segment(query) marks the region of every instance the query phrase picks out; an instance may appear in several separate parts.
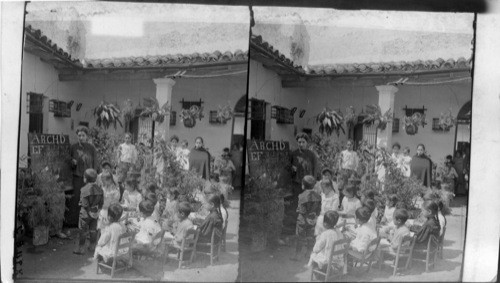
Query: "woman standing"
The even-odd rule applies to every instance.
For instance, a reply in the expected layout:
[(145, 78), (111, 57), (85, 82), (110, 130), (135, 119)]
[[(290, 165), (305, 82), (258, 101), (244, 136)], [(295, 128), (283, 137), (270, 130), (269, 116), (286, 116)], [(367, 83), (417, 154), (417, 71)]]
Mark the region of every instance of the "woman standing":
[(454, 188), (456, 196), (466, 195), (465, 183), (465, 160), (464, 160), (462, 152), (459, 150), (457, 150), (454, 157), (453, 162), (454, 162), (453, 166), (455, 170), (458, 175), (457, 181)]
[(235, 170), (233, 174), (232, 186), (236, 189), (241, 188), (242, 184), (242, 175), (243, 153), (243, 145), (240, 143), (233, 145), (231, 153), (231, 160), (235, 166)]
[(73, 172), (73, 188), (72, 195), (68, 202), (68, 208), (65, 219), (67, 226), (74, 227), (78, 226), (79, 215), (80, 209), (79, 205), (81, 188), (84, 186), (83, 177), (85, 170), (91, 168), (95, 170), (97, 169), (96, 162), (96, 150), (94, 146), (88, 142), (88, 137), (89, 131), (87, 127), (81, 126), (76, 129), (76, 133), (78, 137), (78, 142), (72, 145), (71, 146), (70, 151), (72, 160)]
[(422, 182), (425, 187), (430, 187), (432, 179), (432, 162), (425, 154), (425, 147), (422, 143), (417, 146), (417, 154), (412, 158), (410, 166), (411, 176), (415, 177)]
[(301, 186), (303, 177), (307, 175), (315, 176), (313, 177), (318, 178), (319, 168), (319, 164), (317, 156), (311, 150), (307, 149), (308, 144), (309, 140), (309, 136), (305, 133), (300, 133), (296, 135), (296, 140), (298, 144), (298, 149), (294, 150), (291, 154), (291, 159), (292, 169), (294, 176), (293, 180), (295, 185), (294, 188), (294, 195), (298, 196), (302, 192), (302, 188)]
[(204, 142), (202, 137), (197, 137), (195, 140), (195, 147), (190, 151), (189, 156), (189, 170), (191, 171), (193, 170), (200, 175), (203, 179), (208, 180), (210, 173), (210, 160), (211, 158), (209, 153), (204, 147)]

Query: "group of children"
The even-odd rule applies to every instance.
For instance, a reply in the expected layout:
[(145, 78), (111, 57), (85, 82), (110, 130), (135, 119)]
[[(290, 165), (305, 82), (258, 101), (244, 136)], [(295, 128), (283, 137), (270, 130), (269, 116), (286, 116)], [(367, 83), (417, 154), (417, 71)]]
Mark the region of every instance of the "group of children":
[(80, 255), (85, 254), (86, 243), (88, 238), (90, 243), (88, 250), (94, 250), (94, 259), (110, 263), (114, 255), (115, 247), (120, 236), (128, 231), (135, 231), (136, 233), (132, 247), (133, 253), (147, 252), (156, 250), (161, 239), (157, 236), (164, 230), (164, 242), (174, 248), (180, 249), (183, 240), (190, 229), (199, 229), (199, 242), (210, 242), (213, 229), (222, 230), (227, 224), (227, 213), (224, 194), (218, 190), (217, 184), (213, 183), (209, 186), (210, 190), (205, 190), (199, 199), (202, 204), (200, 210), (206, 212), (194, 213), (191, 203), (181, 197), (177, 190), (169, 191), (164, 202), (158, 200), (156, 184), (150, 184), (141, 190), (139, 188), (139, 181), (134, 176), (129, 176), (122, 182), (125, 189), (122, 194), (111, 172), (111, 165), (104, 161), (102, 173), (98, 175), (94, 169), (87, 169), (84, 174), (85, 186), (81, 189), (78, 245), (74, 253)]
[[(377, 224), (378, 211), (373, 190), (366, 190), (359, 193), (359, 197), (357, 185), (336, 183), (332, 179), (332, 172), (327, 169), (322, 171), (322, 180), (317, 183), (313, 176), (305, 176), (302, 181), (303, 192), (299, 195), (296, 234), (297, 238), (295, 254), (291, 259), (296, 260), (305, 243), (315, 241), (315, 245), (309, 245), (306, 255), (310, 252), (309, 265), (316, 266), (321, 269), (326, 268), (329, 254), (335, 241), (347, 238), (351, 239), (349, 249), (362, 253), (368, 249), (371, 242), (379, 237), (381, 238), (378, 251), (368, 250), (378, 254), (379, 260), (383, 259), (383, 254), (395, 255), (401, 242), (406, 235), (414, 235), (417, 248), (426, 248), (430, 235), (434, 235), (438, 239), (447, 223), (441, 210), (444, 206), (438, 195), (429, 191), (423, 197), (424, 202), (421, 208), (421, 214), (410, 226), (408, 210), (398, 207), (399, 198), (395, 195), (387, 195), (382, 220)], [(341, 255), (331, 260), (339, 265), (343, 265), (343, 259)], [(343, 187), (342, 194), (339, 190), (339, 186)], [(349, 229), (352, 225), (356, 229)]]

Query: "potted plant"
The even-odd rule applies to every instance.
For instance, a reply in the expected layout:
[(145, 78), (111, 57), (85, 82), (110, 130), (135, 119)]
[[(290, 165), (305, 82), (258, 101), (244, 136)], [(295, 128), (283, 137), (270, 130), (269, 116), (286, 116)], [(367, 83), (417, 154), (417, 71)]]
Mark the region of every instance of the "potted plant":
[(392, 113), (391, 109), (388, 109), (383, 115), (379, 105), (371, 104), (373, 105), (367, 105), (366, 110), (366, 115), (363, 121), (363, 123), (368, 124), (373, 124), (378, 128), (384, 131), (386, 127), (388, 122), (392, 121)]
[(100, 105), (94, 109), (94, 116), (98, 117), (97, 118), (96, 121), (96, 125), (99, 127), (103, 127), (104, 129), (108, 129), (110, 125), (114, 125), (115, 130), (116, 128), (117, 123), (121, 125), (123, 127), (122, 123), (119, 117), (120, 117), (120, 110), (113, 104), (102, 101)]
[(162, 123), (165, 119), (170, 113), (171, 108), (169, 102), (164, 103), (160, 108), (158, 100), (155, 98), (144, 98), (144, 99), (147, 103), (149, 106), (144, 108), (140, 114), (140, 116), (145, 117), (151, 117), (155, 122)]
[(425, 118), (425, 114), (422, 114), (418, 112), (415, 112), (411, 117), (405, 116), (403, 120), (403, 127), (408, 135), (413, 135), (417, 133), (418, 131), (418, 127), (420, 126), (424, 127), (426, 124)]
[(180, 120), (184, 123), (185, 127), (190, 128), (194, 127), (196, 124), (196, 119), (200, 120), (204, 117), (203, 112), (203, 107), (200, 107), (196, 105), (192, 105), (189, 109), (182, 109), (181, 113), (179, 114)]
[(318, 114), (316, 118), (316, 122), (320, 125), (319, 127), (319, 131), (321, 134), (326, 133), (327, 136), (330, 136), (334, 132), (336, 132), (338, 137), (340, 129), (345, 135), (344, 129), (342, 125), (343, 121), (343, 117), (340, 111), (331, 110), (330, 108), (326, 107), (323, 111)]
[(455, 124), (456, 123), (456, 119), (453, 115), (452, 117), (452, 112), (451, 107), (449, 110), (443, 113), (443, 111), (441, 114), (439, 120), (439, 124), (438, 124), (441, 129), (445, 131), (449, 131)]
[(232, 108), (228, 105), (224, 106), (219, 106), (217, 112), (217, 120), (222, 123), (226, 123), (227, 121), (231, 120), (234, 115)]

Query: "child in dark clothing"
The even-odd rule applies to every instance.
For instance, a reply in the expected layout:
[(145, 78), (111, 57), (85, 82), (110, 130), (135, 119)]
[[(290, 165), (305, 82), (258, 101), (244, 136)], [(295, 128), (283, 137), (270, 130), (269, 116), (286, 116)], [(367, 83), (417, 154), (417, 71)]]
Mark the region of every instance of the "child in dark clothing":
[[(209, 197), (208, 202), (210, 213), (203, 222), (200, 226), (200, 232), (198, 242), (203, 243), (207, 243), (211, 241), (211, 237), (213, 229), (219, 229), (219, 231), (222, 231), (223, 223), (221, 211), (220, 209), (221, 205), (221, 200), (219, 194), (214, 194)], [(219, 239), (214, 239), (217, 241)]]
[(433, 201), (425, 201), (422, 208), (422, 215), (427, 219), (425, 223), (421, 226), (417, 225), (410, 226), (410, 231), (415, 232), (416, 240), (415, 247), (420, 248), (426, 248), (430, 235), (434, 235), (437, 238), (439, 238), (440, 226), (437, 214), (438, 212), (438, 204)]
[(298, 215), (297, 217), (296, 232), (297, 238), (295, 255), (290, 260), (298, 260), (298, 255), (301, 251), (304, 243), (309, 238), (314, 238), (314, 232), (317, 218), (321, 212), (321, 196), (313, 190), (316, 182), (314, 176), (306, 175), (302, 181), (302, 189), (304, 190), (299, 196), (297, 211)]
[(93, 169), (87, 169), (84, 173), (84, 183), (87, 183), (81, 190), (80, 200), (79, 204), (81, 208), (79, 216), (79, 238), (77, 250), (73, 251), (74, 254), (83, 255), (85, 252), (84, 248), (87, 237), (90, 235), (90, 245), (94, 246), (96, 242), (97, 230), (97, 223), (101, 208), (103, 207), (104, 198), (102, 189), (96, 184), (97, 172)]

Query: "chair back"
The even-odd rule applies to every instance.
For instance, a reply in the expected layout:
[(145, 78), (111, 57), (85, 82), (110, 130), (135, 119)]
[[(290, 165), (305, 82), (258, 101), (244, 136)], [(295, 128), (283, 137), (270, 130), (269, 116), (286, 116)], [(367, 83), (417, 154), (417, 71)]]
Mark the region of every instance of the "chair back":
[(346, 255), (349, 249), (349, 244), (351, 240), (347, 238), (339, 240), (338, 240), (334, 242), (332, 248), (330, 252), (330, 260), (333, 256), (342, 255)]
[(401, 242), (398, 247), (397, 251), (397, 255), (409, 255), (412, 251), (414, 247), (416, 241), (416, 237), (411, 235), (408, 235), (404, 236)]
[(440, 245), (441, 244), (443, 243), (446, 231), (446, 227), (447, 226), (443, 227), (443, 231), (438, 240), (439, 240)]
[(377, 249), (381, 239), (382, 238), (378, 237), (374, 239), (369, 243), (369, 244), (367, 248), (364, 252), (363, 254), (364, 258), (366, 258), (370, 257), (374, 254)]
[(199, 230), (197, 227), (193, 227), (186, 232), (186, 236), (183, 238), (181, 246), (181, 249), (186, 251), (189, 250), (193, 250), (195, 247), (197, 243), (199, 235)]
[(115, 257), (117, 256), (124, 255), (129, 253), (136, 234), (136, 232), (129, 232), (122, 234), (118, 239), (115, 247), (115, 251), (114, 253)]
[(152, 245), (157, 247), (161, 245), (163, 241), (165, 232), (167, 232), (163, 229), (155, 235), (152, 240)]
[(428, 252), (438, 251), (437, 250), (437, 249), (439, 245), (439, 241), (437, 237), (431, 234), (429, 238), (427, 248)]

